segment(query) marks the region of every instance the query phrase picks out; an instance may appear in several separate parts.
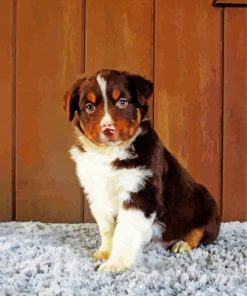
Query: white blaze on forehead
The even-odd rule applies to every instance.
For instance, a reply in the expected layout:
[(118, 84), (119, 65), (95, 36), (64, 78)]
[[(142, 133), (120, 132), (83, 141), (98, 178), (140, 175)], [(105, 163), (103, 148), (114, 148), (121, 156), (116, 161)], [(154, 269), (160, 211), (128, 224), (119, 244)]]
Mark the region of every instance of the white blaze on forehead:
[(107, 82), (104, 78), (99, 75), (97, 75), (96, 79), (100, 88), (102, 95), (104, 103), (104, 109), (105, 113), (100, 123), (101, 126), (106, 125), (108, 125), (113, 124), (113, 120), (109, 113), (108, 112), (108, 102), (106, 92), (106, 88)]
[(114, 123), (112, 118), (108, 112), (105, 112), (105, 113), (100, 122), (101, 127), (108, 125), (112, 125)]
[(107, 83), (105, 79), (99, 75), (96, 78), (97, 81), (101, 91), (103, 97), (104, 103), (104, 109), (106, 113), (108, 109), (108, 105), (106, 93), (106, 85)]

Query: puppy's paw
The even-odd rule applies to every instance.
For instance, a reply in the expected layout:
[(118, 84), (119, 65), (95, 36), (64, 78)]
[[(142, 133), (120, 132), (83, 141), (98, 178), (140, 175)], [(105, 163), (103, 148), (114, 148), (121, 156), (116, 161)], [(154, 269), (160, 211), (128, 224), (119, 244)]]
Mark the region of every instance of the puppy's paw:
[(109, 260), (99, 266), (98, 270), (100, 271), (111, 272), (117, 272), (126, 270), (128, 267), (122, 264), (120, 264), (116, 262), (110, 262)]
[(187, 252), (192, 250), (191, 246), (186, 242), (184, 241), (179, 241), (175, 243), (172, 247), (171, 251), (174, 253), (182, 253)]
[(96, 260), (107, 260), (109, 258), (110, 254), (111, 253), (105, 250), (99, 250), (101, 249), (97, 250), (93, 255), (93, 258)]

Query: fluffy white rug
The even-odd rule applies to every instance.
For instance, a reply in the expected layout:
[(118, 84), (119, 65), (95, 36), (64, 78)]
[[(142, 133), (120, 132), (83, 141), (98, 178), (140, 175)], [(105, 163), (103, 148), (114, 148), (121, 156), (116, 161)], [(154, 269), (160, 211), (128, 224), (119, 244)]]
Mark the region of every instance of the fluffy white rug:
[(96, 224), (49, 224), (29, 222), (25, 223), (9, 222), (11, 223), (0, 223), (0, 295), (37, 295), (41, 296), (58, 295), (108, 296), (113, 295), (153, 296), (158, 295), (232, 295), (247, 296), (247, 223), (232, 222), (222, 224), (220, 235), (215, 243), (206, 247), (201, 247), (189, 253), (174, 255), (157, 244), (151, 244), (145, 248), (142, 257), (137, 265), (129, 270), (121, 273), (103, 273), (96, 270), (100, 262), (94, 262), (91, 257), (92, 252), (99, 246), (100, 240)]

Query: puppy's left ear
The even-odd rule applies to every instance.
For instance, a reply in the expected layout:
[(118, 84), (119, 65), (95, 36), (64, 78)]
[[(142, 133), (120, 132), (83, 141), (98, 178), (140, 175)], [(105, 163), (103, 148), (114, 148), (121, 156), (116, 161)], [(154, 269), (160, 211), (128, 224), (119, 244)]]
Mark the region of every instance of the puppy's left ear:
[(146, 105), (146, 102), (148, 98), (152, 95), (153, 91), (153, 83), (150, 81), (139, 75), (132, 75), (131, 78), (134, 83), (136, 92), (137, 92), (137, 99), (141, 106), (142, 104), (142, 106)]

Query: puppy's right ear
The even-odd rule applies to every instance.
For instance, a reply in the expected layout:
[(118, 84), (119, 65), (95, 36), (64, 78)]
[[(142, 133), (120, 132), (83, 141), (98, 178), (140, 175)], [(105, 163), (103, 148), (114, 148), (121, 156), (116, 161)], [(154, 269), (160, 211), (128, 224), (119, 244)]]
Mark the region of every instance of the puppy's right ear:
[(79, 105), (80, 91), (80, 87), (82, 83), (86, 78), (82, 78), (82, 79), (77, 80), (75, 84), (73, 85), (72, 90), (66, 92), (64, 96), (64, 101), (63, 108), (65, 111), (70, 122), (71, 121), (72, 121), (74, 117), (76, 110), (79, 114), (80, 112)]

